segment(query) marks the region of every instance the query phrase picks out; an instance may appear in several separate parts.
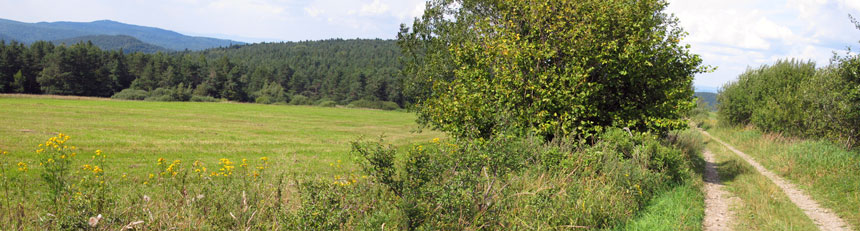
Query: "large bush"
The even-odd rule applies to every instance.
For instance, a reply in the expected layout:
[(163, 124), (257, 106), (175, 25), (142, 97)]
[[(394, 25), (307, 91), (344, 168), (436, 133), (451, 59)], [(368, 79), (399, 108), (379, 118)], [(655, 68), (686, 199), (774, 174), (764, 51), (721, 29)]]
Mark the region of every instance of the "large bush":
[(860, 56), (847, 56), (845, 57), (836, 57), (831, 65), (816, 70), (814, 62), (790, 61), (784, 60), (754, 69), (750, 69), (740, 75), (737, 81), (726, 84), (722, 89), (719, 95), (718, 115), (721, 121), (730, 125), (752, 125), (767, 132), (774, 132), (803, 137), (828, 138), (850, 147), (854, 145), (860, 137), (860, 97), (858, 91), (860, 84), (856, 77), (860, 66)]
[(411, 28), (403, 28), (397, 37), (404, 52), (405, 95), (418, 102), (416, 108), (422, 124), (448, 132), (459, 137), (487, 137), (500, 130), (509, 127), (536, 134), (548, 139), (557, 134), (590, 135), (612, 126), (629, 128), (640, 131), (663, 132), (686, 126), (681, 115), (694, 106), (691, 82), (695, 74), (704, 71), (700, 58), (678, 43), (684, 34), (674, 17), (663, 12), (668, 3), (661, 0), (629, 1), (623, 0), (539, 1), (431, 0), (423, 17), (416, 20)]
[(720, 120), (735, 124), (746, 124), (750, 123), (770, 131), (795, 133), (803, 129), (804, 119), (802, 100), (799, 96), (803, 94), (799, 89), (805, 83), (809, 82), (816, 73), (815, 64), (811, 62), (806, 62), (794, 60), (781, 60), (772, 65), (765, 65), (759, 68), (748, 70), (739, 76), (738, 80), (723, 87), (719, 96)]

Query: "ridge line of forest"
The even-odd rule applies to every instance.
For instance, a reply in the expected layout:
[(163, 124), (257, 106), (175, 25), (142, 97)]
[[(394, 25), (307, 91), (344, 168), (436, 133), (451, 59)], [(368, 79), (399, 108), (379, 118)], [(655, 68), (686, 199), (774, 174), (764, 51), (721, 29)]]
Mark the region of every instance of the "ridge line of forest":
[(252, 44), (184, 52), (146, 54), (138, 52), (125, 54), (121, 51), (105, 51), (89, 42), (82, 42), (67, 46), (41, 41), (26, 45), (14, 41), (8, 44), (0, 42), (0, 92), (8, 93), (49, 94), (108, 97), (168, 101), (210, 100), (221, 99), (243, 102), (310, 104), (315, 101), (343, 104), (359, 101), (364, 102), (385, 102), (401, 107), (407, 103), (401, 92), (399, 50), (394, 40), (366, 39), (332, 40)]

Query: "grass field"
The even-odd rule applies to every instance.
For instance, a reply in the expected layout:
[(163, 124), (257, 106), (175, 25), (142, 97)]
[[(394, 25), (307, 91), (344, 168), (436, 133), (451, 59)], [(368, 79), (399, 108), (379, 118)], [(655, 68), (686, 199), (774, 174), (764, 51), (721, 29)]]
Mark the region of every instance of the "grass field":
[(328, 165), (339, 160), (349, 164), (349, 142), (360, 138), (375, 139), (383, 135), (388, 142), (399, 145), (417, 142), (427, 142), (444, 134), (431, 131), (416, 132), (415, 115), (403, 112), (339, 108), (228, 103), (155, 102), (105, 100), (97, 98), (0, 95), (0, 150), (8, 150), (11, 158), (33, 163), (36, 145), (61, 132), (72, 137), (70, 143), (80, 148), (82, 153), (99, 149), (111, 158), (111, 164), (129, 174), (147, 172), (139, 166), (155, 163), (159, 157), (169, 160), (180, 159), (187, 161), (199, 160), (215, 164), (219, 158), (242, 159), (256, 159), (263, 156), (269, 157), (275, 168), (292, 173), (322, 173), (335, 171)]

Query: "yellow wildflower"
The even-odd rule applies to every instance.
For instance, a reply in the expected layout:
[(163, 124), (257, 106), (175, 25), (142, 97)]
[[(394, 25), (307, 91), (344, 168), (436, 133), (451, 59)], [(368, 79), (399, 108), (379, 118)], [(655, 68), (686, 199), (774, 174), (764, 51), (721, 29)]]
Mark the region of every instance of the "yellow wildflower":
[(18, 162), (20, 163), (17, 163), (18, 168), (19, 166), (18, 170), (22, 172), (27, 172), (28, 170), (28, 166), (27, 164), (23, 162)]

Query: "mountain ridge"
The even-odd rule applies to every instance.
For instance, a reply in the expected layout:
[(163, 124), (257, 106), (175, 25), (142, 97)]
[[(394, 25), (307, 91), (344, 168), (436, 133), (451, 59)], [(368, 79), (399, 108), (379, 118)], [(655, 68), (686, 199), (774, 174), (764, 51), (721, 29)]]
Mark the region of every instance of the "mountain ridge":
[(84, 36), (50, 41), (56, 45), (63, 44), (70, 45), (82, 42), (91, 42), (95, 45), (104, 50), (118, 50), (122, 49), (123, 51), (129, 53), (140, 52), (147, 53), (166, 52), (173, 51), (156, 45), (143, 42), (134, 37), (126, 35), (88, 35)]
[(160, 28), (136, 25), (109, 20), (100, 20), (89, 22), (75, 22), (65, 21), (28, 23), (0, 18), (0, 34), (26, 44), (41, 40), (46, 41), (51, 41), (67, 39), (85, 36), (102, 35), (127, 35), (146, 43), (177, 51), (188, 50), (196, 51), (220, 47), (227, 47), (233, 45), (241, 45), (246, 43), (232, 40), (186, 35), (173, 31)]

